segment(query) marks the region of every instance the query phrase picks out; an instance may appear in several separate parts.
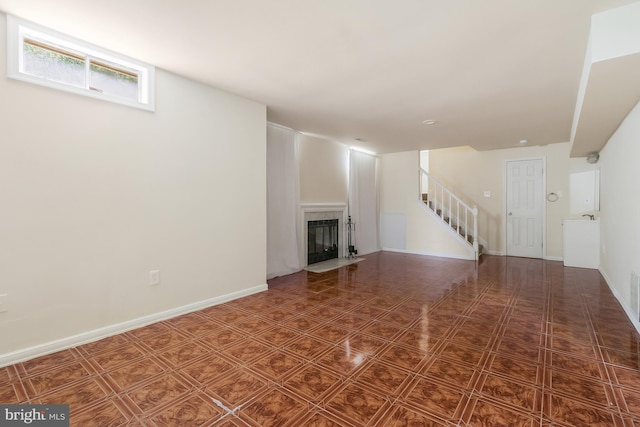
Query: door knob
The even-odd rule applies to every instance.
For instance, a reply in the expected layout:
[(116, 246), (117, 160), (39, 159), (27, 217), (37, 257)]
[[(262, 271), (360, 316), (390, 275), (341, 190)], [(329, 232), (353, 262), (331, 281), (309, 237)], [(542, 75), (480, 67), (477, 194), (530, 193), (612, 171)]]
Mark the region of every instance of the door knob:
[(512, 212), (508, 212), (508, 215), (511, 216), (512, 216)]

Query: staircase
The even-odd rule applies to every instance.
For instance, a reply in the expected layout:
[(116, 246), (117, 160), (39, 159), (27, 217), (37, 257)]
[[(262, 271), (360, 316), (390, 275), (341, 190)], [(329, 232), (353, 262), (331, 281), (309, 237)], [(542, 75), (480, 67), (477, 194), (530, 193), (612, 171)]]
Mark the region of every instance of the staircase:
[(477, 218), (478, 216), (478, 210), (476, 206), (470, 207), (422, 168), (420, 168), (420, 194), (421, 200), (431, 213), (432, 212), (440, 220), (442, 224), (449, 227), (460, 240), (471, 246), (474, 252), (476, 261), (482, 255), (483, 247), (479, 243), (477, 238), (478, 232)]

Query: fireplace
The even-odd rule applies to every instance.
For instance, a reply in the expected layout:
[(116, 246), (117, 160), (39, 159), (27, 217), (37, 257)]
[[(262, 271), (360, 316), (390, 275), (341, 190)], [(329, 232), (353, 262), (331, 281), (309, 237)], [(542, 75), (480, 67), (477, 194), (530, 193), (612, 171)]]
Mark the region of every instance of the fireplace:
[(307, 222), (307, 263), (308, 265), (336, 258), (339, 256), (338, 245), (339, 240), (338, 231), (338, 219), (328, 219), (326, 220), (312, 220)]
[[(333, 241), (328, 245), (332, 250), (326, 252), (331, 252), (332, 258), (343, 258), (345, 252), (346, 244), (344, 231), (347, 212), (347, 205), (339, 203), (300, 203), (299, 229), (299, 254), (301, 265), (308, 265), (314, 263), (320, 262), (319, 258), (316, 260), (309, 258), (309, 248), (314, 247), (312, 252), (317, 253), (315, 247), (320, 238), (317, 230), (312, 238), (309, 233), (309, 223), (316, 221), (324, 222), (330, 220), (335, 224), (335, 232), (332, 237)], [(326, 246), (324, 245), (326, 231), (322, 230), (322, 246)], [(323, 255), (327, 256), (330, 254), (324, 253), (324, 247), (322, 250)], [(328, 235), (331, 236), (330, 230)], [(332, 247), (336, 245), (335, 249)]]

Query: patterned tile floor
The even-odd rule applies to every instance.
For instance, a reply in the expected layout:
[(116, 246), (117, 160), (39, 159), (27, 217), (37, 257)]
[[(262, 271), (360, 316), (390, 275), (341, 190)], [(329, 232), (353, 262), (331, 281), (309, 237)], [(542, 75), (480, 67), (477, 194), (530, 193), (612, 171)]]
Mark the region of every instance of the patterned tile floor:
[(640, 381), (638, 336), (597, 270), (563, 268), (562, 263), (528, 259), (485, 256), (477, 269), (473, 262), (383, 252), (367, 256), (365, 261), (322, 274), (303, 272), (271, 280), (268, 291), (68, 350), (0, 369), (0, 403), (70, 403), (71, 425), (76, 426), (580, 426), (640, 426)]

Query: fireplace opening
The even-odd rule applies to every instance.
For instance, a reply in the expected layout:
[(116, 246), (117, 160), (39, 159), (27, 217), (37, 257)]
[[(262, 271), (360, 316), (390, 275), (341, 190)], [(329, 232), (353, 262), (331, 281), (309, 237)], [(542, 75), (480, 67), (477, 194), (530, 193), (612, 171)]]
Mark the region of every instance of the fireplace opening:
[(308, 237), (307, 264), (312, 264), (336, 258), (338, 258), (338, 219), (330, 219), (328, 220), (318, 220), (308, 221)]

